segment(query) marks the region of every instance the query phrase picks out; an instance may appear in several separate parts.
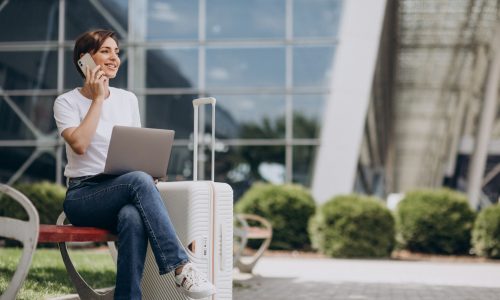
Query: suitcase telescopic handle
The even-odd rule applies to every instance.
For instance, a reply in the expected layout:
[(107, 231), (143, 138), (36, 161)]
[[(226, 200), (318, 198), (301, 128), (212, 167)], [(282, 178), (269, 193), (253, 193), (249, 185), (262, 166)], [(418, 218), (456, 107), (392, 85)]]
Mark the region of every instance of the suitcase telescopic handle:
[(198, 118), (199, 106), (201, 105), (212, 104), (212, 127), (211, 150), (211, 180), (214, 181), (214, 160), (215, 154), (214, 156), (215, 146), (215, 109), (216, 99), (212, 97), (207, 97), (205, 98), (200, 98), (193, 100), (194, 116), (194, 143), (193, 148), (194, 146), (193, 157), (193, 180), (197, 182), (198, 172), (197, 168), (198, 164), (198, 136), (199, 132), (198, 123)]

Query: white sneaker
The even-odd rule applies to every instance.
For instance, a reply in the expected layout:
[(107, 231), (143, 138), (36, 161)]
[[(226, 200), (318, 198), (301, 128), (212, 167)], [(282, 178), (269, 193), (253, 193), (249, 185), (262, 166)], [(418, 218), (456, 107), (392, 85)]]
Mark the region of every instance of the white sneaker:
[(188, 263), (183, 266), (182, 272), (178, 275), (174, 276), (177, 287), (182, 293), (191, 298), (196, 299), (204, 298), (210, 296), (216, 292), (215, 286), (206, 279), (206, 276), (196, 269), (192, 263)]

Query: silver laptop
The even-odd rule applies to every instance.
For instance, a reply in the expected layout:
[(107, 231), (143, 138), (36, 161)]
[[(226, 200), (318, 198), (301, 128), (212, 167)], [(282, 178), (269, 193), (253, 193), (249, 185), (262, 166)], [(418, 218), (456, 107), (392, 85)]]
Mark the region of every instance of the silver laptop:
[(114, 126), (112, 132), (108, 153), (103, 174), (109, 174), (118, 175), (132, 171), (143, 171), (156, 178), (161, 178), (166, 176), (170, 156), (174, 138), (174, 131), (170, 130), (121, 126)]

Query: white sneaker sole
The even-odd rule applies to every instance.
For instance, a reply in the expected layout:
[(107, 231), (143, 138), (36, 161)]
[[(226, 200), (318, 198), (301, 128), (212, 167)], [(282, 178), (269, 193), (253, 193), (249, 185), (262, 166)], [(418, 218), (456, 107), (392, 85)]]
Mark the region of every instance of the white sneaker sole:
[(214, 289), (209, 290), (205, 291), (193, 292), (195, 291), (188, 291), (181, 287), (176, 284), (176, 288), (183, 294), (193, 299), (199, 299), (208, 297), (216, 293), (216, 290)]

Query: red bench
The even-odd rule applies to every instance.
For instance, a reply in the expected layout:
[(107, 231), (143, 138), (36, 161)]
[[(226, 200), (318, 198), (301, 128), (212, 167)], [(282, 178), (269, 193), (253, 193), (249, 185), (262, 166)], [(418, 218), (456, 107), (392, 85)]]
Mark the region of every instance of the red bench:
[(96, 291), (89, 286), (76, 270), (72, 263), (66, 246), (66, 242), (107, 242), (113, 258), (116, 264), (117, 251), (114, 242), (118, 238), (110, 232), (102, 229), (89, 227), (77, 227), (69, 225), (64, 225), (65, 217), (64, 212), (60, 215), (57, 221), (57, 225), (40, 225), (38, 212), (29, 199), (24, 195), (10, 186), (0, 183), (0, 196), (6, 194), (9, 198), (22, 206), (28, 215), (28, 221), (4, 216), (0, 216), (0, 237), (16, 240), (23, 244), (22, 254), (17, 267), (7, 287), (0, 296), (1, 299), (15, 299), (17, 294), (21, 288), (28, 273), (31, 262), (38, 243), (58, 243), (64, 263), (70, 279), (73, 283), (81, 299), (113, 299), (114, 289), (108, 289), (102, 292)]
[(57, 221), (57, 225), (40, 224), (39, 228), (38, 243), (58, 243), (62, 258), (66, 268), (68, 275), (81, 299), (113, 299), (114, 292), (114, 288), (105, 290), (101, 292), (96, 290), (89, 286), (77, 271), (72, 263), (66, 246), (66, 242), (107, 242), (112, 256), (116, 264), (117, 253), (116, 248), (113, 242), (117, 240), (117, 236), (107, 230), (93, 227), (79, 227), (71, 225), (63, 225), (66, 217), (62, 212)]
[(52, 243), (75, 242), (103, 242), (116, 241), (117, 237), (107, 230), (91, 227), (78, 227), (70, 225), (48, 225), (40, 224), (39, 230), (38, 243)]

